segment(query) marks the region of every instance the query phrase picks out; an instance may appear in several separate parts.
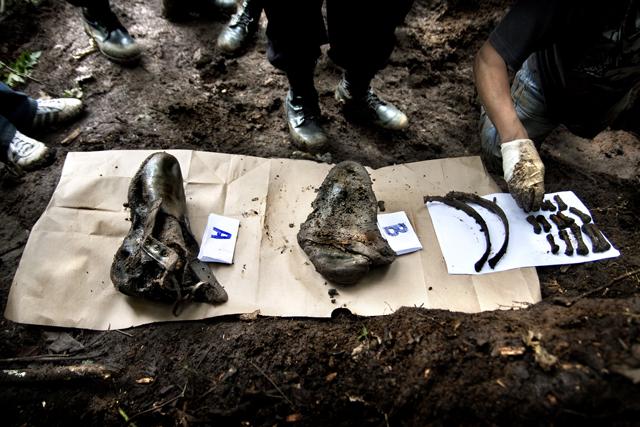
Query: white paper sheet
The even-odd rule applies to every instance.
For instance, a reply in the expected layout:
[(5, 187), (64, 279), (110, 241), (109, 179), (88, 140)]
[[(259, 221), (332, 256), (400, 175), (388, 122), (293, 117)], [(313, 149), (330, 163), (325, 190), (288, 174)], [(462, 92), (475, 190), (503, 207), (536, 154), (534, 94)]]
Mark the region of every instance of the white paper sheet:
[[(427, 205), (449, 274), (482, 274), (508, 270), (521, 267), (572, 264), (599, 260), (619, 256), (620, 252), (612, 246), (607, 252), (593, 253), (591, 249), (591, 243), (587, 236), (582, 236), (589, 250), (589, 255), (583, 256), (574, 253), (571, 257), (564, 254), (565, 244), (558, 236), (558, 229), (550, 219), (551, 232), (560, 248), (559, 254), (552, 254), (545, 233), (535, 234), (532, 225), (525, 220), (529, 214), (537, 215), (542, 214), (548, 219), (551, 212), (541, 211), (526, 213), (518, 207), (510, 193), (497, 193), (483, 196), (487, 200), (494, 200), (503, 209), (509, 221), (510, 231), (510, 240), (506, 253), (493, 270), (486, 262), (480, 272), (475, 271), (474, 264), (482, 255), (485, 249), (485, 238), (478, 224), (470, 217), (463, 212), (438, 202), (429, 202)], [(492, 246), (490, 257), (498, 251), (504, 239), (504, 226), (496, 215), (477, 205), (472, 205), (480, 213), (487, 223)], [(585, 213), (591, 215), (587, 208), (572, 191), (564, 191), (545, 195), (545, 199), (553, 201), (553, 196), (559, 195), (568, 206), (576, 208)], [(580, 226), (583, 221), (565, 209), (564, 214), (574, 218)], [(569, 232), (575, 249), (576, 241)]]
[(240, 223), (239, 219), (213, 214), (209, 214), (208, 221), (203, 234), (201, 247), (198, 256), (199, 260), (205, 262), (212, 262), (228, 264), (232, 264)]
[(378, 227), (383, 237), (398, 256), (422, 250), (422, 246), (405, 212), (401, 211), (387, 214), (378, 214)]

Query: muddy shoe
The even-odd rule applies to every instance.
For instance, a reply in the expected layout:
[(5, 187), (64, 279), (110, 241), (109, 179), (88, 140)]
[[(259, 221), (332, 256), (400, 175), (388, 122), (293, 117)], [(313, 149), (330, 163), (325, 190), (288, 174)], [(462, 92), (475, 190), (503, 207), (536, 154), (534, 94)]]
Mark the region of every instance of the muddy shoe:
[(128, 193), (128, 203), (131, 210), (131, 229), (116, 254), (111, 269), (111, 279), (117, 289), (127, 295), (146, 298), (152, 300), (173, 303), (189, 300), (211, 303), (222, 303), (227, 301), (228, 296), (211, 272), (208, 266), (197, 259), (198, 245), (190, 230), (186, 213), (186, 204), (180, 167), (175, 157), (165, 153), (154, 153), (145, 160), (131, 182)]
[(313, 211), (302, 225), (297, 237), (298, 242), (308, 256), (318, 272), (331, 281), (339, 284), (348, 285), (356, 283), (368, 272), (371, 266), (387, 265), (394, 261), (395, 254), (377, 228), (377, 203), (370, 178), (364, 167), (354, 161), (345, 161), (335, 166), (328, 174), (319, 190), (318, 195), (312, 204)]

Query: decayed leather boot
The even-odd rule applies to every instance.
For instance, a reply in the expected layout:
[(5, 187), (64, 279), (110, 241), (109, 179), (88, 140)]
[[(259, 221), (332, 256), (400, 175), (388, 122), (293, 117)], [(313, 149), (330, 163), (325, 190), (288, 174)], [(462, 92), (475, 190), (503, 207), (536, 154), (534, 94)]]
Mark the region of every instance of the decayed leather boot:
[(322, 184), (312, 205), (313, 211), (302, 225), (297, 236), (298, 242), (308, 256), (318, 272), (331, 281), (339, 284), (348, 285), (356, 283), (368, 272), (371, 266), (387, 265), (394, 261), (396, 255), (379, 232), (377, 225), (377, 203), (369, 175), (363, 166), (353, 161), (346, 161), (337, 165), (330, 171)]
[(228, 296), (211, 272), (208, 266), (197, 259), (198, 245), (191, 232), (186, 214), (186, 203), (180, 166), (176, 158), (168, 153), (154, 153), (145, 160), (131, 182), (128, 193), (128, 204), (131, 211), (131, 229), (116, 254), (111, 269), (111, 279), (117, 289), (127, 295), (146, 298), (152, 300), (173, 303), (189, 300), (211, 303), (222, 303), (227, 301)]

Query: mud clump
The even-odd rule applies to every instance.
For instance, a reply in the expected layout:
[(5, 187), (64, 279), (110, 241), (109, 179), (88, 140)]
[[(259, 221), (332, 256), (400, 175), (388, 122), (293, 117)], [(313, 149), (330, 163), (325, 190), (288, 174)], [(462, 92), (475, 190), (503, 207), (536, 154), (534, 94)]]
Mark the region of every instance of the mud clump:
[(145, 160), (131, 181), (128, 192), (128, 204), (131, 210), (131, 228), (115, 255), (111, 270), (111, 280), (117, 289), (127, 295), (163, 302), (176, 303), (187, 300), (211, 303), (227, 302), (228, 296), (211, 272), (208, 266), (197, 259), (198, 245), (190, 229), (186, 213), (186, 201), (183, 186), (183, 180), (179, 164), (175, 157), (166, 153), (154, 153)]
[(354, 161), (345, 161), (333, 167), (323, 182), (312, 205), (313, 210), (301, 227), (297, 236), (298, 242), (320, 274), (332, 282), (344, 285), (354, 284), (364, 277), (371, 267), (386, 265), (394, 261), (396, 255), (379, 232), (377, 225), (377, 212), (378, 204), (372, 188), (371, 179), (363, 166)]

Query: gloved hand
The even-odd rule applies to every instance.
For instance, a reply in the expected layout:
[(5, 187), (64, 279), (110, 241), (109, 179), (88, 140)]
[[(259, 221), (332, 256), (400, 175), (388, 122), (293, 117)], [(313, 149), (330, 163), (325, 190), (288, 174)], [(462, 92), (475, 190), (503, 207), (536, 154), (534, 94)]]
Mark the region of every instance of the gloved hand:
[(544, 166), (532, 140), (528, 139), (520, 139), (501, 144), (501, 148), (504, 177), (508, 185), (509, 190), (519, 206), (526, 212), (539, 210), (544, 197)]

